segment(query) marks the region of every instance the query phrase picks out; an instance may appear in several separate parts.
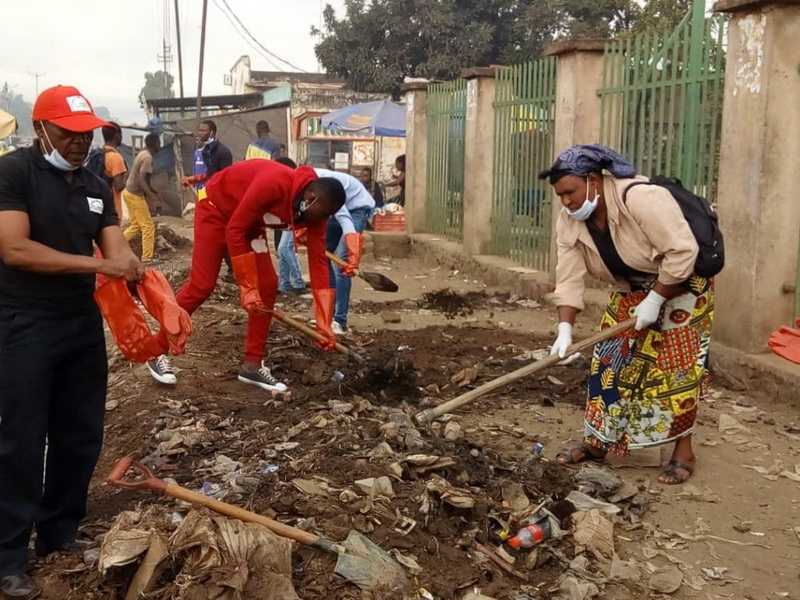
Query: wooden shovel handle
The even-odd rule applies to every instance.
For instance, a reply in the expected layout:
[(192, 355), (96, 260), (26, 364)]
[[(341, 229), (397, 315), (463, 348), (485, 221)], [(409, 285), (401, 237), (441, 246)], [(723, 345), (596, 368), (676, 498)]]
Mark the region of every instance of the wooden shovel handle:
[(344, 549), (324, 538), (236, 506), (206, 496), (169, 482), (164, 490), (165, 495), (196, 505), (200, 505), (225, 516), (247, 522), (257, 523), (265, 527), (275, 534), (281, 537), (291, 539), (301, 544), (336, 553)]
[[(295, 329), (300, 332), (315, 340), (324, 342), (328, 339), (308, 326), (286, 315), (275, 311), (271, 311), (274, 317), (290, 327)], [(360, 355), (346, 346), (337, 342), (335, 346), (336, 351), (357, 361), (363, 363), (365, 359)]]
[(327, 258), (341, 267), (347, 266), (347, 262), (334, 254), (326, 250), (325, 254)]
[[(459, 408), (497, 389), (549, 367), (554, 366), (563, 360), (556, 355), (551, 355), (486, 383), (467, 393), (457, 397), (434, 408), (423, 411), (416, 415), (417, 421), (421, 423), (430, 422), (444, 414)], [(589, 349), (599, 342), (612, 338), (626, 331), (635, 325), (636, 319), (629, 319), (602, 331), (590, 337), (573, 344), (567, 351), (567, 356)]]
[[(342, 547), (333, 543), (329, 540), (313, 534), (230, 504), (214, 499), (158, 478), (147, 468), (128, 457), (124, 457), (114, 467), (108, 477), (108, 483), (113, 486), (125, 489), (133, 489), (154, 491), (192, 504), (206, 507), (220, 514), (246, 522), (256, 523), (262, 525), (280, 537), (291, 539), (305, 545), (335, 553), (345, 551)], [(132, 469), (144, 479), (134, 482), (126, 479), (127, 472)]]

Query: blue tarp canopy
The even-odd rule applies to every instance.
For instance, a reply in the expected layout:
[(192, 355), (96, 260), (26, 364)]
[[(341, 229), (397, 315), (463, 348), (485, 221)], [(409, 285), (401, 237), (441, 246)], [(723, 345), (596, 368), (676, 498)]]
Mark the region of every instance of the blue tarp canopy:
[(390, 100), (379, 101), (355, 104), (336, 110), (322, 117), (322, 123), (323, 127), (339, 132), (390, 137), (406, 137), (406, 107)]

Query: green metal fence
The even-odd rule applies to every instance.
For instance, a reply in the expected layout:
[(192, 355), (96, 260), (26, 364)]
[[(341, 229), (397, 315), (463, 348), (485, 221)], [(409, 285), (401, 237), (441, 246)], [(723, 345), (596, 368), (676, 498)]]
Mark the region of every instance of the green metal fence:
[(461, 241), (463, 236), (463, 206), (464, 184), (466, 105), (466, 80), (461, 79), (449, 82), (430, 84), (428, 89), (427, 116), (427, 227), (431, 232), (440, 234), (453, 241)]
[(714, 202), (716, 198), (716, 190), (724, 81), (726, 21), (723, 15), (706, 18), (704, 0), (695, 0), (693, 9), (673, 31), (662, 34), (644, 34), (606, 44), (602, 88), (599, 92), (601, 97), (601, 140), (633, 160), (641, 173), (649, 176), (660, 174), (679, 177), (686, 187)]
[(527, 266), (542, 270), (548, 270), (551, 233), (552, 195), (546, 182), (538, 181), (538, 173), (552, 164), (554, 149), (554, 125), (556, 82), (556, 58), (552, 57), (497, 70), (496, 79), (494, 146), (494, 165), (492, 231), (493, 253), (508, 257)]

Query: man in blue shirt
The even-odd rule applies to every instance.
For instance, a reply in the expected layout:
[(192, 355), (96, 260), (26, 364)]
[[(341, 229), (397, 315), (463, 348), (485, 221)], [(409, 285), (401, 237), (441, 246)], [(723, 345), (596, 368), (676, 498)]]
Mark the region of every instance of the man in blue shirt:
[(355, 275), (359, 265), (363, 243), (362, 234), (375, 207), (375, 201), (363, 184), (352, 175), (324, 169), (313, 169), (319, 177), (330, 177), (338, 180), (344, 186), (346, 197), (345, 205), (329, 219), (326, 241), (327, 250), (350, 263), (345, 270), (329, 262), (331, 277), (331, 285), (336, 291), (336, 300), (332, 330), (340, 335), (346, 334), (352, 283), (351, 278)]

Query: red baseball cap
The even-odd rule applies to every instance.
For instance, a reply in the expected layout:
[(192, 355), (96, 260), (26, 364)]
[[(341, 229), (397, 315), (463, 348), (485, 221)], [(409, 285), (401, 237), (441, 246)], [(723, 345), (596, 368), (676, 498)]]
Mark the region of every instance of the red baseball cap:
[(87, 132), (101, 127), (110, 126), (110, 124), (96, 116), (89, 101), (74, 87), (58, 85), (44, 90), (38, 97), (33, 107), (32, 118), (36, 121), (48, 121), (71, 132)]

